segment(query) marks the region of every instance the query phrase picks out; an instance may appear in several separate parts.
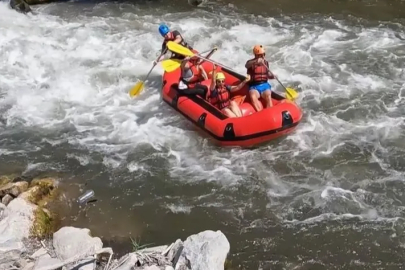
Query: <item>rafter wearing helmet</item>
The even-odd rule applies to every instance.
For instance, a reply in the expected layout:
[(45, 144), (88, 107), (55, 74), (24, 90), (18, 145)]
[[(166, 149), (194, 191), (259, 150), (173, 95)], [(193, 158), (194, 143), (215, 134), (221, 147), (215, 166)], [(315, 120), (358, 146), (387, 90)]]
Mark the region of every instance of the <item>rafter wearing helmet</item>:
[[(184, 39), (178, 30), (174, 30), (170, 31), (169, 27), (165, 24), (160, 24), (158, 30), (160, 34), (164, 39), (162, 43), (161, 54), (160, 58), (156, 61), (155, 60), (155, 64), (160, 61), (164, 60), (164, 55), (168, 52), (167, 43), (168, 41), (172, 41), (181, 45), (191, 50), (193, 50), (193, 49)], [(170, 57), (172, 59), (184, 59), (184, 56), (178, 54), (172, 53)]]
[(208, 88), (204, 85), (200, 84), (203, 80), (207, 80), (208, 78), (207, 74), (202, 65), (199, 64), (200, 60), (197, 56), (187, 57), (182, 61), (180, 68), (181, 68), (181, 75), (179, 79), (178, 88), (180, 95), (198, 95), (205, 99), (208, 91)]
[(232, 86), (225, 83), (226, 76), (221, 72), (216, 73), (216, 66), (214, 63), (212, 78), (211, 87), (211, 92), (207, 100), (213, 105), (220, 110), (229, 117), (242, 117), (242, 112), (239, 107), (239, 106), (235, 101), (231, 100), (231, 93), (240, 90), (246, 83), (249, 79), (249, 77), (235, 86)]
[(269, 79), (275, 79), (275, 76), (270, 71), (268, 62), (265, 58), (265, 48), (261, 45), (254, 45), (253, 50), (254, 58), (247, 61), (245, 67), (247, 70), (247, 74), (250, 75), (250, 81), (248, 82), (249, 88), (249, 94), (253, 105), (256, 111), (260, 111), (263, 109), (261, 103), (258, 98), (262, 97), (266, 103), (266, 108), (272, 107), (271, 90), (271, 86), (268, 82)]

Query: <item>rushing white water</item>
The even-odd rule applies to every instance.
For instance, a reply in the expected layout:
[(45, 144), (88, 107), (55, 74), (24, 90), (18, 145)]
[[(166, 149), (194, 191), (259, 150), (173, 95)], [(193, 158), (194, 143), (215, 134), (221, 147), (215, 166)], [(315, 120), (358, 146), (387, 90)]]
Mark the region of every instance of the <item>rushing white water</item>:
[[(126, 173), (139, 176), (152, 175), (157, 165), (149, 162), (153, 157), (165, 158), (168, 174), (174, 181), (187, 182), (212, 181), (231, 190), (240, 185), (246, 185), (253, 191), (258, 189), (266, 195), (264, 203), (281, 221), (296, 222), (313, 222), (319, 220), (357, 216), (370, 220), (393, 219), (404, 216), (405, 197), (402, 193), (405, 160), (404, 155), (405, 56), (404, 27), (399, 25), (395, 31), (386, 25), (366, 27), (331, 19), (295, 21), (286, 17), (282, 19), (245, 17), (234, 14), (221, 16), (198, 10), (191, 14), (141, 15), (122, 12), (116, 16), (101, 16), (81, 14), (71, 17), (49, 15), (44, 7), (38, 16), (27, 16), (15, 13), (1, 2), (0, 7), (0, 95), (1, 127), (2, 141), (0, 155), (10, 158), (17, 153), (28, 155), (50, 145), (56, 150), (63, 144), (79, 151), (75, 154), (62, 154), (68, 159), (77, 159), (82, 167), (101, 162), (92, 155), (101, 156), (103, 165), (113, 171), (125, 168)], [(243, 73), (245, 61), (251, 57), (251, 49), (254, 44), (264, 44), (272, 70), (282, 81), (299, 89), (299, 103), (303, 108), (305, 116), (297, 131), (280, 141), (255, 149), (221, 149), (214, 146), (182, 117), (161, 102), (159, 92), (162, 68), (156, 67), (140, 97), (132, 100), (128, 95), (129, 88), (146, 75), (158, 53), (162, 40), (157, 31), (159, 21), (165, 21), (174, 29), (178, 29), (200, 52), (218, 45), (219, 50), (212, 58)], [(214, 202), (239, 213), (254, 208), (254, 199), (248, 193), (242, 200), (232, 199), (234, 207), (226, 205), (229, 201), (221, 197), (183, 201), (179, 207), (169, 202), (169, 209), (183, 208), (190, 212), (195, 205), (208, 205)], [(12, 139), (20, 133), (36, 132), (41, 139), (34, 144), (27, 143), (17, 148)], [(274, 81), (272, 85), (280, 92), (282, 88)]]

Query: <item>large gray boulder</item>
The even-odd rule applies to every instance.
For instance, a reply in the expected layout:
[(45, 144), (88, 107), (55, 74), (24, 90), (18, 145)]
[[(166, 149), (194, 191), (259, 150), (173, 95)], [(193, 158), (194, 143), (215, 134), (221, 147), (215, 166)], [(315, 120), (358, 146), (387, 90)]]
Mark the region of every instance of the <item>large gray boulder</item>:
[(34, 212), (37, 206), (34, 205), (20, 198), (16, 198), (12, 200), (4, 210), (0, 218), (0, 253), (9, 251), (14, 250), (25, 251), (25, 247), (22, 241), (23, 239), (27, 239), (30, 235), (30, 231), (34, 221)]
[(180, 257), (176, 265), (175, 270), (189, 269), (196, 270), (223, 270), (225, 261), (230, 249), (230, 245), (225, 235), (219, 230), (215, 232), (211, 230), (207, 230), (196, 234), (192, 235), (187, 238), (184, 243), (184, 247), (180, 255)]
[(86, 228), (82, 228), (70, 227), (64, 227), (54, 233), (53, 238), (53, 245), (56, 254), (58, 258), (64, 261), (73, 257), (79, 256), (85, 253), (93, 255), (94, 254), (103, 247), (103, 243), (99, 237), (94, 237), (90, 236), (90, 230)]

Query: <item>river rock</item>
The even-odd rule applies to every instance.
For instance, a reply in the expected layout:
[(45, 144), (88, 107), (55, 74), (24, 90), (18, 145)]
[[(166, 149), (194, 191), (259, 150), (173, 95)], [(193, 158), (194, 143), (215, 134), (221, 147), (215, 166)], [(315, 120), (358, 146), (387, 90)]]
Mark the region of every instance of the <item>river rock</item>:
[(5, 252), (13, 250), (18, 250), (22, 251), (26, 249), (22, 241), (22, 240), (29, 237), (31, 227), (33, 223), (34, 217), (34, 213), (36, 206), (20, 198), (16, 198), (10, 202), (7, 207), (4, 211), (0, 223), (0, 252)]
[(34, 265), (33, 270), (48, 270), (59, 269), (63, 263), (62, 261), (57, 258), (53, 258), (48, 254), (46, 254), (41, 256), (37, 259), (36, 260)]
[(189, 236), (184, 243), (184, 247), (175, 268), (177, 270), (183, 269), (202, 270), (223, 270), (225, 261), (230, 249), (230, 245), (225, 235), (219, 230), (215, 232), (210, 230), (208, 230)]
[(162, 245), (160, 246), (153, 247), (147, 248), (145, 248), (141, 250), (143, 254), (144, 253), (164, 253), (164, 252), (168, 247), (168, 245)]
[(120, 266), (117, 268), (113, 268), (116, 270), (132, 270), (138, 261), (138, 258), (136, 254), (134, 253), (130, 253), (126, 255), (120, 258), (121, 259), (116, 262), (117, 263), (115, 264)]
[(72, 227), (64, 227), (59, 230), (53, 234), (53, 246), (56, 254), (59, 259), (63, 261), (66, 261), (75, 257), (80, 258), (87, 256), (92, 256), (103, 247), (103, 243), (99, 237), (94, 237), (90, 236), (90, 229), (83, 229)]
[(28, 182), (22, 181), (21, 182), (9, 183), (5, 185), (0, 188), (0, 197), (2, 197), (8, 194), (13, 195), (11, 196), (16, 197), (27, 190), (29, 185), (28, 186)]
[(11, 195), (7, 194), (2, 198), (1, 203), (7, 206), (13, 199), (13, 197)]
[(33, 179), (31, 182), (31, 186), (40, 186), (45, 187), (51, 189), (55, 188), (57, 186), (58, 182), (56, 179), (49, 177), (45, 178), (41, 178)]
[(198, 6), (204, 2), (203, 0), (188, 0), (188, 3), (193, 6)]
[(141, 268), (140, 270), (142, 269), (143, 270), (165, 270), (165, 267), (162, 267), (164, 268), (154, 265), (150, 265), (152, 266), (146, 266)]
[(0, 177), (0, 186), (3, 186), (13, 181), (13, 178), (9, 176), (3, 176), (5, 175), (1, 176)]
[(181, 239), (177, 239), (171, 246), (169, 251), (166, 253), (166, 257), (167, 257), (169, 261), (173, 263), (173, 265), (176, 265), (182, 251), (184, 247), (184, 245)]
[(0, 221), (3, 217), (3, 213), (5, 213), (6, 207), (7, 209), (6, 205), (5, 205), (2, 203), (0, 203)]
[(35, 202), (37, 198), (41, 198), (42, 196), (42, 192), (40, 187), (39, 186), (35, 186), (22, 193), (17, 197), (27, 201), (34, 202)]
[(19, 12), (25, 14), (32, 11), (28, 3), (24, 0), (10, 0), (10, 7)]
[(52, 2), (55, 2), (55, 0), (26, 0), (26, 2), (30, 5), (45, 4)]

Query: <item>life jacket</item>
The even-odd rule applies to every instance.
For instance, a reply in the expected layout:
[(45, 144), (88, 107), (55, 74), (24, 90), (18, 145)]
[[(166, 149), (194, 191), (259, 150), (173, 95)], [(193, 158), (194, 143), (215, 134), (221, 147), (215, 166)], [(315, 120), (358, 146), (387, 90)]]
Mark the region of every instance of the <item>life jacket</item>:
[(263, 83), (268, 81), (269, 78), (268, 73), (268, 69), (267, 70), (266, 66), (268, 67), (268, 63), (265, 59), (263, 64), (254, 63), (247, 71), (247, 73), (251, 76), (250, 83), (255, 84)]
[(225, 85), (219, 86), (221, 87), (216, 86), (214, 90), (211, 92), (210, 97), (210, 103), (215, 106), (219, 109), (221, 110), (224, 108), (228, 107), (230, 104), (230, 94)]
[(191, 79), (187, 80), (186, 80), (182, 77), (184, 76), (183, 71), (181, 75), (181, 80), (187, 85), (191, 87), (192, 86), (196, 83), (200, 81), (202, 77), (200, 70), (197, 65), (194, 64), (190, 61), (189, 60), (190, 65), (189, 69), (191, 70), (192, 74), (192, 75)]

